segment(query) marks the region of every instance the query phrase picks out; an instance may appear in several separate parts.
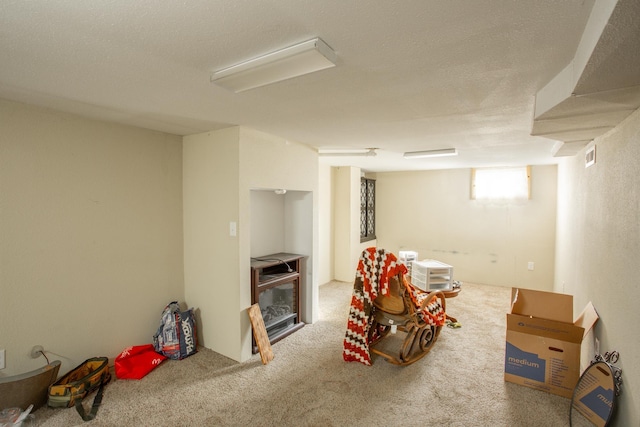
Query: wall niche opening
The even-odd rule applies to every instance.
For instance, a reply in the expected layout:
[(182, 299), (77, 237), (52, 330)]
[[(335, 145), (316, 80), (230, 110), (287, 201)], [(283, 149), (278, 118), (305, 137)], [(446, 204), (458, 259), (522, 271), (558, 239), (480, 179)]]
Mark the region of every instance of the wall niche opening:
[[(251, 302), (259, 304), (271, 344), (300, 329), (305, 323), (310, 323), (314, 309), (312, 300), (311, 257), (313, 246), (313, 193), (309, 191), (294, 191), (286, 189), (252, 189), (250, 196)], [(257, 345), (253, 342), (253, 352), (257, 352)]]

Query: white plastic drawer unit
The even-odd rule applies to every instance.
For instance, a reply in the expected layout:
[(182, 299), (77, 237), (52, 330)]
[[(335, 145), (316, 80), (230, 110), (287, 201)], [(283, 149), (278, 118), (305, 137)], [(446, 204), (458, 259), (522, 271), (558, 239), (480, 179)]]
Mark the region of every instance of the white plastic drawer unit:
[(411, 267), (411, 281), (413, 285), (425, 291), (442, 290), (452, 290), (453, 272), (453, 267), (440, 261), (427, 259), (428, 260), (416, 261), (413, 262)]
[(399, 251), (399, 262), (405, 265), (407, 269), (407, 272), (408, 276), (411, 276), (411, 267), (413, 262), (417, 260), (418, 254), (417, 252), (413, 251)]

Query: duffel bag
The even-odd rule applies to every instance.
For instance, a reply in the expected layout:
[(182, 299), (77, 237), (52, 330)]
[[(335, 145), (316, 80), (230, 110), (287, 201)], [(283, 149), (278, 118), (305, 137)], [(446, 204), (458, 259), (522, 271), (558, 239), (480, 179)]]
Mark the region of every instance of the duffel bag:
[[(111, 377), (109, 370), (108, 361), (108, 357), (95, 357), (87, 360), (69, 372), (49, 387), (47, 404), (51, 407), (75, 407), (78, 412), (84, 421), (88, 421), (94, 419), (96, 415), (102, 399), (104, 385), (110, 381)], [(98, 389), (90, 412), (86, 414), (82, 402), (85, 396)]]

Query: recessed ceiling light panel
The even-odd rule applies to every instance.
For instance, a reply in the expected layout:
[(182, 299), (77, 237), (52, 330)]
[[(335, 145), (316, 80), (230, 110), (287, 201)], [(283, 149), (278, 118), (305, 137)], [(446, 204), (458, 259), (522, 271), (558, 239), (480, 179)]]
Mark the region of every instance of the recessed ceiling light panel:
[(368, 157), (374, 157), (377, 155), (376, 148), (366, 148), (368, 149), (360, 150), (338, 151), (318, 151), (319, 156), (332, 157), (338, 157), (342, 156), (347, 157), (359, 157), (363, 156)]
[(457, 156), (457, 149), (453, 148), (443, 149), (431, 150), (408, 152), (404, 152), (404, 158), (408, 159), (415, 158), (441, 157), (446, 156)]
[(326, 43), (319, 38), (315, 38), (235, 65), (212, 73), (210, 80), (214, 83), (236, 92), (240, 92), (296, 77), (335, 66), (337, 55)]

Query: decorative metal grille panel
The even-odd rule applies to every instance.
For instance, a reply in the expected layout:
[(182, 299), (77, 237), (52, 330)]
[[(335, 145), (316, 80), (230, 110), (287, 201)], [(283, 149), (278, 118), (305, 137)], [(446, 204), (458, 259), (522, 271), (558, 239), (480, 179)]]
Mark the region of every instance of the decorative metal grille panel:
[(361, 180), (360, 195), (360, 234), (361, 238), (367, 235), (367, 184), (365, 180)]
[(366, 214), (367, 222), (367, 236), (375, 236), (375, 181), (368, 180), (367, 183), (367, 216)]
[(365, 178), (361, 178), (360, 197), (360, 232), (361, 242), (375, 239), (375, 180)]

